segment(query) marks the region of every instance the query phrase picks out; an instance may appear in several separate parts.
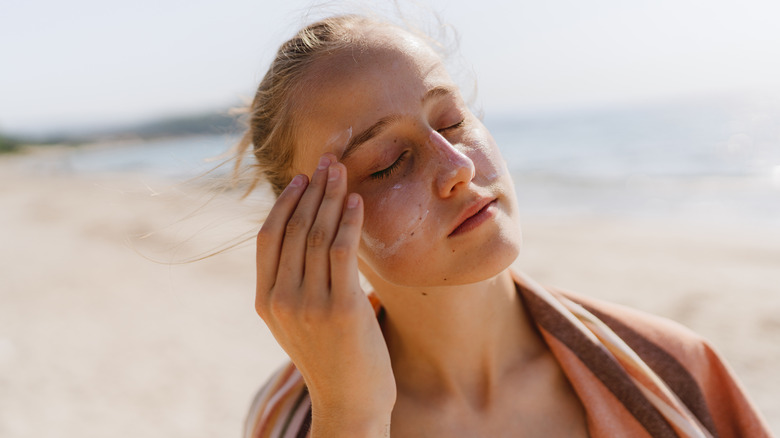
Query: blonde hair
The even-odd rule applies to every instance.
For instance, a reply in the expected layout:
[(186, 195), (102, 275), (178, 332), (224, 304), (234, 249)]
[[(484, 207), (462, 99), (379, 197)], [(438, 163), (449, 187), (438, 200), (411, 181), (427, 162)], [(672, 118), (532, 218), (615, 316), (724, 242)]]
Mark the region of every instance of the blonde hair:
[(247, 193), (251, 192), (263, 178), (270, 184), (273, 191), (277, 197), (290, 180), (295, 148), (294, 127), (295, 116), (292, 106), (296, 92), (300, 90), (299, 86), (308, 67), (324, 55), (337, 52), (356, 43), (354, 36), (356, 27), (368, 24), (381, 24), (375, 20), (357, 15), (344, 15), (324, 19), (304, 27), (292, 38), (280, 46), (269, 68), (259, 85), (252, 102), (247, 111), (247, 129), (235, 149), (236, 154), (235, 175), (240, 171), (243, 158), (251, 147), (256, 160)]

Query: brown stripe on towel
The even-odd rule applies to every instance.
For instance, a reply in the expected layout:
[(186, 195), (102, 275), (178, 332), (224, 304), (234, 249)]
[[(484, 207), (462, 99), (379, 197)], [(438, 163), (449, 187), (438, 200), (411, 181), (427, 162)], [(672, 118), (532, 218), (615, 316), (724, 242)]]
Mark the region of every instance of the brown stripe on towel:
[(699, 420), (715, 438), (718, 436), (713, 419), (701, 389), (696, 381), (688, 371), (677, 359), (662, 348), (617, 319), (583, 303), (579, 303), (606, 324), (636, 352), (666, 383), (670, 388)]
[(624, 369), (604, 350), (572, 325), (572, 323), (546, 302), (534, 293), (522, 287), (518, 287), (521, 296), (536, 323), (569, 348), (612, 393), (653, 437), (678, 437), (675, 431), (662, 415), (648, 401), (632, 381)]

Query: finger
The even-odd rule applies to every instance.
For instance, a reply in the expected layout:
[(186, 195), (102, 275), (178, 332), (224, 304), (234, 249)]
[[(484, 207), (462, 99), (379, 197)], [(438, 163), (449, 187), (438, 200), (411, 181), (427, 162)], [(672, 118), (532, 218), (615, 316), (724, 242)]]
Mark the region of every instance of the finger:
[(279, 196), (257, 235), (256, 265), (257, 269), (257, 286), (258, 292), (266, 292), (272, 288), (275, 281), (280, 253), (286, 226), (298, 203), (308, 183), (308, 178), (304, 175), (296, 175)]
[(331, 294), (335, 295), (353, 291), (359, 285), (358, 268), (358, 261), (357, 257), (363, 221), (363, 201), (359, 194), (353, 193), (348, 196), (335, 239), (331, 245), (329, 254), (330, 258), (331, 284), (332, 282)]
[(308, 233), (305, 263), (304, 285), (306, 290), (317, 290), (316, 286), (321, 285), (326, 287), (330, 286), (330, 268), (329, 253), (330, 245), (334, 240), (342, 214), (346, 192), (346, 167), (340, 163), (334, 163), (328, 169), (328, 175), (327, 182), (322, 200), (314, 222)]
[(311, 181), (286, 224), (277, 273), (277, 284), (285, 284), (292, 287), (299, 287), (302, 281), (305, 267), (306, 240), (311, 226), (314, 221), (322, 199), (327, 179), (327, 169), (332, 161), (330, 155), (323, 155), (312, 177)]

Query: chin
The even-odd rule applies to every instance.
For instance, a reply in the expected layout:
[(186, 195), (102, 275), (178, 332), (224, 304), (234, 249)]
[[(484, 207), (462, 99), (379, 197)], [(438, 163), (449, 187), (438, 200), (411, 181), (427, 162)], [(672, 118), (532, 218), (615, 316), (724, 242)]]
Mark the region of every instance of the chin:
[(475, 283), (495, 277), (510, 267), (518, 257), (522, 246), (522, 235), (519, 227), (503, 230), (479, 247), (470, 252), (469, 257), (462, 263), (452, 269), (453, 275), (438, 285), (458, 285)]

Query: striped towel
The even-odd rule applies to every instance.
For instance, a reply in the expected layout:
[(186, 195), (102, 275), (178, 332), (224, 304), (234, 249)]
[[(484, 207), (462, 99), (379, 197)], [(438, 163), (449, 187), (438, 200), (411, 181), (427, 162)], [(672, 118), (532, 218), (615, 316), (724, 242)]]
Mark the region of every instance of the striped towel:
[[(523, 274), (513, 273), (519, 294), (548, 346), (583, 404), (591, 437), (682, 437), (686, 438), (771, 437), (768, 426), (747, 398), (732, 373), (706, 341), (676, 323), (619, 306), (580, 296), (570, 292), (545, 289)], [(275, 373), (257, 394), (251, 406), (245, 427), (245, 438), (287, 438), (308, 436), (311, 419), (311, 404), (302, 377), (291, 363)], [(380, 305), (372, 295), (372, 302), (379, 313)]]

